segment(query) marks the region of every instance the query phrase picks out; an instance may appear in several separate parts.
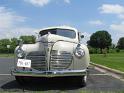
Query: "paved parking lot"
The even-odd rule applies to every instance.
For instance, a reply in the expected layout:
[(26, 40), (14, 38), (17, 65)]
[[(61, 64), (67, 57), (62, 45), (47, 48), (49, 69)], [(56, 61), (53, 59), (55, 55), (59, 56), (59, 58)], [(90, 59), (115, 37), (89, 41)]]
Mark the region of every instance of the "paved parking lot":
[(14, 62), (13, 64), (14, 59), (12, 58), (0, 58), (0, 93), (1, 91), (8, 92), (6, 91), (13, 92), (22, 92), (41, 91), (49, 93), (58, 93), (62, 92), (69, 93), (67, 92), (74, 93), (81, 93), (83, 91), (114, 91), (123, 91), (124, 93), (124, 82), (123, 82), (118, 79), (116, 79), (110, 76), (100, 72), (96, 70), (92, 67), (91, 68), (90, 66), (88, 79), (87, 86), (83, 87), (80, 87), (70, 82), (69, 82), (65, 79), (50, 79), (48, 80), (34, 79), (29, 82), (31, 83), (24, 86), (20, 86), (15, 80), (14, 77), (10, 75), (10, 70), (13, 66)]

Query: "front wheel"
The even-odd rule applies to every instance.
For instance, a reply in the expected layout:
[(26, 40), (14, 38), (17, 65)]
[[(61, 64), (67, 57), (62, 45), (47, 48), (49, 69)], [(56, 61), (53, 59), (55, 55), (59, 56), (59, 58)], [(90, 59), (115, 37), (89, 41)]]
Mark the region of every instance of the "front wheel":
[(24, 85), (25, 84), (25, 80), (24, 77), (19, 76), (15, 76), (16, 81), (21, 85)]
[(85, 85), (86, 87), (87, 79), (87, 75), (86, 75), (82, 77), (80, 77), (79, 81), (79, 85), (84, 87)]

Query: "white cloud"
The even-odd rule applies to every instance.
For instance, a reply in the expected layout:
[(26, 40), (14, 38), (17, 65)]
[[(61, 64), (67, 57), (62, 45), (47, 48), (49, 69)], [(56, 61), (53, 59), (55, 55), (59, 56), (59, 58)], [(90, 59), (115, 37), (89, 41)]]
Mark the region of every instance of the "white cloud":
[(104, 23), (100, 20), (95, 20), (93, 21), (89, 21), (89, 24), (94, 25), (103, 25)]
[[(27, 27), (16, 27), (18, 28), (14, 28), (9, 31), (14, 33), (12, 33), (13, 36), (14, 34), (14, 37), (17, 37), (21, 35), (35, 35), (35, 31), (38, 29)], [(11, 35), (11, 33), (9, 34)]]
[(37, 6), (43, 7), (43, 6), (48, 4), (51, 0), (23, 0), (25, 1), (32, 4), (32, 5)]
[[(35, 6), (43, 7), (44, 6), (53, 1), (60, 1), (58, 0), (24, 0), (24, 1), (29, 3)], [(63, 0), (65, 3), (70, 4), (70, 0)]]
[(17, 28), (13, 28), (6, 30), (8, 29), (4, 29), (4, 32), (0, 32), (0, 40), (2, 38), (6, 38), (19, 37), (21, 35), (34, 35), (35, 33), (34, 34), (35, 29), (34, 28), (22, 27), (19, 28), (18, 26)]
[(124, 7), (118, 4), (113, 5), (115, 4), (104, 4), (99, 8), (101, 11), (101, 13), (112, 14), (119, 14), (124, 13)]
[(7, 7), (0, 7), (0, 39), (3, 38), (17, 37), (21, 35), (33, 34), (33, 32), (31, 32), (35, 29), (28, 27), (20, 27), (19, 24), (24, 23), (22, 22), (26, 21), (26, 17), (20, 16), (16, 14), (16, 13), (11, 10), (6, 8)]
[(124, 14), (121, 14), (117, 16), (120, 17), (118, 18), (124, 19)]
[(118, 4), (104, 4), (100, 7), (99, 8), (100, 12), (106, 14), (115, 14), (120, 18), (124, 19), (124, 6), (122, 6)]
[(111, 24), (109, 28), (110, 30), (111, 35), (112, 33), (112, 39), (114, 44), (115, 42), (115, 45), (118, 41), (120, 37), (124, 37), (124, 22), (123, 22), (119, 24)]
[(64, 0), (64, 2), (69, 4), (70, 2), (70, 0)]
[(10, 28), (11, 27), (15, 25), (15, 23), (20, 22), (21, 22), (25, 21), (25, 17), (19, 16), (17, 15), (13, 12), (9, 10), (4, 7), (0, 7), (0, 29)]
[(110, 27), (111, 30), (118, 31), (118, 34), (120, 32), (124, 34), (124, 22), (123, 22), (119, 24), (111, 24)]

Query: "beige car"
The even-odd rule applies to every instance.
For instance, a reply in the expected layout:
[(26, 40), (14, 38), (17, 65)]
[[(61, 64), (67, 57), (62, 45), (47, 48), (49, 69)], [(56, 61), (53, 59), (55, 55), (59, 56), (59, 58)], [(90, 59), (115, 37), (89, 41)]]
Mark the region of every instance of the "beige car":
[(16, 47), (15, 52), (15, 66), (13, 70), (12, 71), (12, 75), (14, 75), (16, 79), (19, 83), (24, 83), (24, 78), (27, 77), (41, 77), (39, 78), (46, 77), (46, 78), (61, 77), (65, 78), (68, 77), (72, 78), (71, 77), (75, 78), (77, 82), (81, 85), (86, 85), (87, 73), (88, 67), (90, 60), (88, 48), (83, 44), (80, 43), (80, 42), (83, 37), (83, 35), (74, 28), (66, 26), (60, 26), (56, 27), (51, 27), (45, 28), (40, 30), (38, 34), (38, 39), (37, 39), (35, 44), (24, 44), (20, 43), (20, 45)]

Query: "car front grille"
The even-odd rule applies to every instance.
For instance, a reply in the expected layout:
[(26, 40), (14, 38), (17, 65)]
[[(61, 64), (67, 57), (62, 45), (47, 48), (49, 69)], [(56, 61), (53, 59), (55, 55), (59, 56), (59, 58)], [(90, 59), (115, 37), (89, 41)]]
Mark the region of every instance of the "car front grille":
[(27, 56), (26, 58), (31, 60), (31, 66), (33, 69), (40, 70), (47, 70), (47, 65), (46, 61), (45, 52), (37, 51), (33, 51), (35, 52), (30, 52)]
[(51, 54), (50, 63), (50, 69), (53, 70), (59, 70), (66, 69), (71, 65), (72, 61), (72, 54), (70, 52), (62, 51), (52, 50)]
[[(62, 51), (52, 50), (51, 53), (50, 59), (49, 63), (50, 61), (49, 67), (50, 65), (50, 70), (59, 70), (66, 69), (71, 65), (72, 61), (72, 54), (70, 52)], [(31, 66), (32, 68), (40, 71), (44, 71), (48, 70), (48, 67), (46, 57), (45, 52), (37, 51), (33, 51), (35, 52), (31, 52), (27, 54), (26, 58), (31, 60)]]

